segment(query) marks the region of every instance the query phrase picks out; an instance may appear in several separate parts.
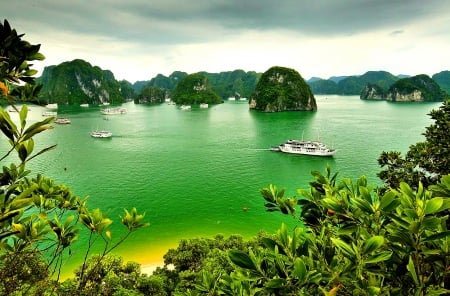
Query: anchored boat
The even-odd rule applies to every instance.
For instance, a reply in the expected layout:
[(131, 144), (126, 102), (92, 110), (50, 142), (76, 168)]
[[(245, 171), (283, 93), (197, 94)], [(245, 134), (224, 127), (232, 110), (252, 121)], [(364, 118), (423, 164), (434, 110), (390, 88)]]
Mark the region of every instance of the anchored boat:
[(278, 146), (271, 147), (270, 150), (272, 151), (276, 151), (293, 154), (298, 154), (316, 156), (333, 156), (337, 150), (328, 147), (323, 143), (318, 141), (314, 141), (294, 140), (290, 139), (283, 143)]

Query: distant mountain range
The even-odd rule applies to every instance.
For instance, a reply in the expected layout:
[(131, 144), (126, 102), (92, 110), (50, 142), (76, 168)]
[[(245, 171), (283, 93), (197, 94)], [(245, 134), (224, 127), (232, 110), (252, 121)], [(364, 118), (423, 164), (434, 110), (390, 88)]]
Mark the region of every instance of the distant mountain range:
[[(388, 72), (384, 71), (369, 71), (362, 75), (346, 76), (334, 76), (328, 79), (322, 79), (315, 77), (312, 78), (307, 81), (311, 88), (314, 94), (329, 94), (352, 95), (360, 95), (362, 91), (368, 83), (375, 84), (387, 90), (393, 84), (400, 79), (411, 77), (407, 75), (401, 75), (395, 76)], [(431, 77), (445, 91), (450, 94), (450, 71), (442, 71), (442, 72), (435, 74)]]
[[(111, 71), (103, 70), (79, 59), (69, 62), (65, 62), (55, 66), (46, 67), (38, 81), (43, 83), (40, 101), (67, 104), (77, 104), (86, 103), (95, 104), (104, 102), (117, 103), (138, 98), (143, 90), (149, 92), (149, 87), (162, 89), (164, 96), (170, 96), (180, 80), (186, 77), (189, 73), (176, 71), (167, 77), (161, 74), (147, 81), (138, 81), (133, 84), (125, 80), (117, 81)], [(360, 95), (368, 83), (376, 85), (386, 90), (398, 80), (408, 76), (404, 75), (395, 76), (385, 71), (369, 71), (362, 75), (346, 76), (335, 76), (325, 79), (314, 77), (306, 81), (314, 94)], [(223, 99), (230, 97), (250, 98), (262, 74), (254, 71), (247, 71), (239, 70), (216, 73), (198, 72), (207, 77), (213, 91)], [(430, 77), (444, 90), (450, 95), (450, 71), (443, 71)]]

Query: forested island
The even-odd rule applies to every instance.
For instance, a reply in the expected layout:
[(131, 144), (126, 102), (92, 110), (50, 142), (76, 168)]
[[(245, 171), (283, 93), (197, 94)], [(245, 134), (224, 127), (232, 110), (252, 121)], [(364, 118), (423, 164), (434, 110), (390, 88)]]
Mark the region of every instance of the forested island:
[[(313, 171), (308, 188), (298, 190), (299, 197), (287, 197), (284, 190), (272, 184), (259, 190), (267, 211), (285, 214), (296, 219), (299, 226), (289, 230), (283, 223), (275, 234), (260, 233), (250, 240), (244, 240), (239, 236), (205, 238), (182, 240), (164, 256), (164, 265), (150, 275), (142, 273), (138, 262), (125, 262), (113, 253), (114, 249), (136, 231), (144, 231), (148, 225), (147, 218), (135, 208), (125, 209), (121, 218), (126, 236), (118, 238), (107, 228), (114, 222), (99, 209), (89, 209), (87, 200), (76, 196), (66, 184), (60, 184), (49, 178), (27, 170), (28, 161), (56, 147), (51, 146), (35, 152), (34, 137), (51, 129), (52, 117), (31, 123), (27, 122), (28, 108), (24, 103), (18, 113), (19, 120), (17, 126), (7, 112), (0, 107), (0, 128), (6, 149), (1, 158), (3, 169), (0, 180), (0, 295), (257, 295), (444, 295), (450, 293), (450, 264), (448, 258), (450, 230), (450, 135), (447, 130), (450, 123), (450, 102), (446, 100), (428, 115), (434, 122), (424, 130), (424, 141), (411, 145), (405, 156), (396, 151), (382, 152), (378, 160), (380, 167), (379, 177), (383, 184), (377, 188), (367, 183), (365, 175), (354, 181), (347, 178), (341, 178), (328, 167), (322, 172)], [(11, 42), (0, 42), (0, 51), (5, 55), (0, 61), (0, 97), (9, 104), (39, 100), (39, 88), (36, 83), (35, 73), (30, 62), (44, 59), (39, 46), (24, 41), (6, 20), (0, 26), (0, 35)], [(89, 238), (87, 251), (73, 277), (63, 280), (59, 277), (61, 268), (77, 245), (77, 236), (82, 231), (87, 233)], [(92, 240), (100, 242), (101, 247), (99, 253), (91, 254)], [(191, 80), (201, 89), (207, 89), (205, 77), (201, 76), (200, 85), (195, 77)]]
[[(87, 104), (98, 105), (104, 102), (118, 104), (128, 101), (139, 103), (157, 104), (162, 103), (168, 98), (172, 97), (178, 83), (188, 76), (186, 72), (176, 71), (167, 77), (161, 74), (147, 81), (138, 81), (133, 84), (125, 80), (117, 81), (112, 73), (79, 59), (57, 65), (46, 67), (41, 76), (37, 78), (37, 82), (43, 85), (40, 94), (36, 100), (38, 104), (55, 103), (72, 105)], [(330, 79), (312, 78), (306, 81), (312, 94), (327, 94), (358, 95), (363, 99), (382, 99), (398, 101), (408, 100), (417, 102), (417, 91), (415, 96), (414, 90), (422, 89), (420, 94), (424, 94), (422, 101), (441, 101), (450, 91), (450, 71), (443, 71), (427, 78), (422, 75), (411, 77), (404, 75), (395, 76), (385, 71), (369, 71), (361, 75), (331, 77)], [(263, 74), (252, 71), (236, 70), (216, 73), (201, 72), (192, 74), (204, 75), (207, 79), (211, 90), (223, 100), (227, 100), (229, 97), (240, 98), (249, 98), (256, 93), (256, 87)], [(424, 91), (423, 86), (425, 79), (427, 85), (435, 84), (432, 89)], [(436, 86), (440, 87), (443, 92), (439, 91)], [(391, 87), (396, 92), (390, 92)]]
[(282, 67), (272, 67), (263, 74), (258, 82), (250, 99), (250, 109), (260, 110), (266, 112), (295, 111), (307, 110), (308, 111), (313, 111), (317, 110), (317, 105), (313, 94), (307, 84), (298, 72), (293, 69)]
[(399, 102), (424, 102), (437, 101), (437, 102), (445, 100), (449, 95), (441, 89), (437, 82), (426, 75), (423, 74), (407, 78), (403, 78), (396, 81), (386, 89), (377, 84), (368, 83), (361, 93), (360, 98), (368, 100), (383, 100)]

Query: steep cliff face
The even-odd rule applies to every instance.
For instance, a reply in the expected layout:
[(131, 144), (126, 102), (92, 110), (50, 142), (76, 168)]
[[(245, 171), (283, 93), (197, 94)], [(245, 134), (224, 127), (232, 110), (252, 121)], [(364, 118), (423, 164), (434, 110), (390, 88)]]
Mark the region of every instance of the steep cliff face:
[(425, 101), (425, 99), (421, 91), (419, 90), (413, 90), (412, 92), (406, 93), (402, 93), (401, 91), (397, 90), (391, 90), (387, 95), (386, 100), (390, 101), (403, 102), (420, 102)]
[(360, 98), (364, 100), (370, 99), (373, 100), (385, 100), (386, 96), (386, 92), (383, 88), (378, 85), (370, 83), (368, 83), (363, 89), (360, 95)]
[(190, 74), (181, 80), (176, 86), (171, 98), (175, 103), (182, 104), (198, 104), (205, 103), (212, 104), (223, 103), (223, 101), (212, 89), (207, 77), (201, 74)]
[(421, 74), (413, 77), (401, 79), (394, 83), (389, 89), (387, 93), (386, 99), (389, 101), (399, 101), (403, 102), (408, 101), (412, 101), (416, 102), (421, 101), (443, 101), (448, 95), (440, 87), (436, 82), (427, 75)]
[(85, 61), (77, 59), (70, 62), (65, 62), (55, 66), (46, 67), (38, 81), (44, 84), (41, 93), (41, 102), (48, 102), (73, 105), (84, 103), (94, 104), (109, 103), (122, 103), (124, 98), (121, 92), (121, 87), (120, 82), (116, 81), (112, 72), (92, 65)]
[(375, 100), (384, 100), (400, 102), (411, 102), (434, 101), (443, 101), (448, 96), (433, 79), (426, 75), (421, 74), (416, 76), (400, 79), (390, 86), (388, 90), (385, 90), (377, 84), (367, 84), (360, 95), (360, 99)]
[(313, 94), (308, 85), (298, 72), (290, 68), (278, 67), (277, 66), (271, 68), (264, 73), (263, 74), (258, 82), (249, 102), (250, 109), (260, 110), (266, 112), (295, 111), (301, 111), (305, 110), (309, 111), (313, 111), (317, 110), (317, 105)]

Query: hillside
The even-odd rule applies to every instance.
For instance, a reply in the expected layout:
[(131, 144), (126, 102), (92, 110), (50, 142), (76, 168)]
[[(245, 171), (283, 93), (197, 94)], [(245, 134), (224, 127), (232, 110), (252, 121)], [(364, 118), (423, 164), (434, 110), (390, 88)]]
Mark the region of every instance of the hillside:
[(432, 79), (438, 83), (441, 88), (449, 94), (450, 94), (450, 71), (442, 71), (438, 73), (437, 73), (432, 76)]
[[(46, 67), (43, 72), (42, 76), (36, 80), (44, 85), (38, 102), (44, 104), (51, 102), (76, 105), (81, 103), (100, 104), (104, 102), (115, 103), (120, 103), (134, 99), (138, 102), (159, 102), (164, 97), (171, 97), (178, 83), (189, 74), (181, 71), (174, 71), (169, 77), (160, 74), (147, 81), (138, 81), (132, 84), (125, 80), (116, 81), (112, 72), (108, 70), (104, 70), (85, 61), (77, 59), (72, 61)], [(334, 76), (327, 79), (322, 79), (318, 77), (313, 77), (306, 82), (313, 94), (361, 95), (364, 91), (364, 96), (375, 92), (373, 87), (366, 89), (367, 84), (375, 85), (386, 93), (390, 86), (403, 77), (410, 78), (405, 75), (395, 76), (385, 71), (369, 71), (362, 75), (346, 76)], [(197, 73), (207, 77), (210, 87), (222, 100), (231, 97), (249, 98), (254, 91), (263, 73), (238, 70), (215, 73), (201, 72)], [(443, 71), (431, 77), (445, 92), (450, 93), (450, 71)], [(156, 90), (161, 88), (162, 96)], [(141, 93), (145, 87), (145, 93)], [(150, 87), (154, 87), (153, 91)]]
[(261, 77), (250, 100), (250, 109), (260, 110), (266, 112), (295, 111), (305, 110), (312, 111), (317, 110), (317, 105), (313, 94), (309, 86), (297, 71), (289, 68), (275, 66), (266, 71)]
[(328, 79), (323, 79), (311, 82), (309, 84), (313, 93), (318, 94), (329, 94), (352, 95), (359, 95), (366, 85), (368, 83), (376, 84), (386, 89), (396, 81), (399, 79), (399, 78), (386, 71), (369, 71), (364, 74), (359, 76), (352, 76), (344, 77), (346, 76), (335, 77)]
[(74, 105), (84, 103), (94, 104), (109, 103), (121, 103), (125, 100), (124, 96), (121, 92), (121, 83), (115, 80), (113, 73), (108, 70), (103, 70), (97, 66), (93, 66), (84, 60), (77, 59), (72, 61), (62, 63), (56, 66), (45, 67), (42, 76), (36, 80), (44, 85), (39, 99), (41, 103), (54, 103)]
[(360, 94), (360, 99), (377, 100), (400, 101), (443, 101), (448, 96), (433, 79), (426, 75), (422, 74), (411, 77), (398, 80), (387, 89), (377, 84), (372, 84), (368, 83)]
[[(217, 73), (199, 72), (197, 73), (207, 77), (213, 91), (219, 95), (223, 99), (233, 96), (242, 97), (249, 97), (252, 93), (261, 74), (253, 71), (246, 72), (242, 70), (235, 70), (233, 71), (228, 71)], [(188, 73), (176, 71), (172, 73), (169, 77), (159, 74), (157, 76), (146, 82), (142, 81), (135, 83), (134, 88), (137, 93), (141, 92), (142, 88), (145, 86), (157, 87), (166, 90), (169, 94), (174, 91), (179, 81), (187, 76)]]
[(442, 90), (438, 84), (431, 78), (427, 75), (421, 74), (408, 78), (404, 78), (399, 80), (390, 87), (387, 94), (387, 100), (396, 101), (442, 101), (448, 96), (446, 92)]
[(172, 101), (178, 104), (198, 104), (205, 103), (212, 104), (223, 103), (223, 100), (213, 91), (206, 75), (195, 73), (197, 74), (191, 74), (180, 80), (177, 85), (171, 96)]

